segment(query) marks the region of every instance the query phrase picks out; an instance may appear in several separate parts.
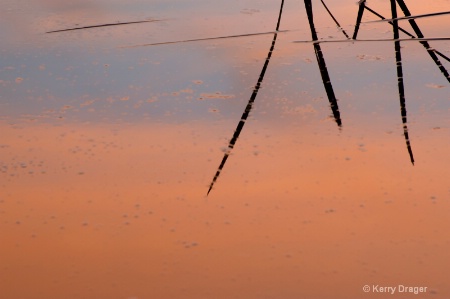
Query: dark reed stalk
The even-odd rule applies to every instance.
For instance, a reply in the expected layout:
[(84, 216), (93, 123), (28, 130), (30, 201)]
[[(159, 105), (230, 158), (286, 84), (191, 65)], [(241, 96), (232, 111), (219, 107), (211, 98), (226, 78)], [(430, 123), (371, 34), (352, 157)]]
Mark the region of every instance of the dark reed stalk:
[(341, 127), (342, 125), (342, 121), (341, 119), (338, 105), (329, 75), (328, 71), (322, 51), (318, 40), (317, 34), (314, 23), (312, 7), (311, 0), (306, 0), (304, 1), (309, 23), (311, 32), (312, 39), (314, 43), (314, 48), (320, 71), (322, 79), (329, 101), (332, 112), (335, 120), (338, 126)]
[[(367, 6), (365, 6), (366, 9), (372, 13), (377, 16), (382, 20), (380, 21), (386, 21), (390, 24), (393, 25), (392, 20), (388, 19), (387, 19), (383, 16), (375, 11), (371, 9)], [(432, 49), (434, 52), (446, 60), (450, 62), (450, 58), (441, 52), (435, 49)], [(412, 38), (417, 38), (417, 37), (405, 30), (399, 26), (399, 30)], [(398, 20), (403, 18), (397, 18), (397, 20)], [(369, 23), (368, 21), (367, 23)]]
[(276, 27), (273, 39), (272, 40), (271, 46), (260, 74), (251, 96), (248, 102), (239, 122), (225, 152), (221, 162), (217, 170), (209, 187), (207, 194), (208, 196), (220, 174), (223, 169), (228, 158), (238, 139), (241, 132), (252, 109), (266, 72), (269, 63), (274, 49), (277, 38), (279, 28), (284, 4), (284, 0), (282, 0), (281, 3)]
[(341, 31), (347, 38), (348, 39), (350, 39), (349, 35), (346, 32), (342, 27), (340, 24), (331, 12), (323, 0), (320, 0), (326, 10), (331, 17), (333, 19), (337, 26)]
[[(440, 61), (435, 52), (431, 47), (427, 41), (421, 41), (420, 43), (424, 46), (430, 56), (441, 71), (447, 80), (449, 83), (450, 81), (450, 75)], [(424, 36), (421, 31), (414, 19), (410, 19), (408, 20), (416, 35), (420, 38), (424, 38)], [(397, 2), (402, 10), (405, 16), (411, 16), (411, 14), (409, 10), (403, 0), (397, 0)]]
[(155, 22), (162, 21), (164, 20), (145, 20), (141, 21), (122, 22), (112, 23), (111, 23), (95, 25), (79, 27), (70, 28), (66, 29), (55, 30), (51, 31), (47, 31), (46, 33), (53, 33), (71, 31), (78, 30), (95, 28), (113, 26), (126, 25), (133, 24), (146, 23), (151, 22)]
[(403, 131), (407, 147), (411, 162), (414, 166), (414, 159), (408, 132), (407, 121), (407, 116), (405, 94), (404, 89), (403, 70), (402, 65), (401, 48), (400, 41), (398, 41), (399, 35), (398, 21), (396, 20), (397, 16), (397, 9), (395, 0), (391, 0), (391, 7), (393, 23), (394, 39), (396, 63), (397, 76), (398, 80), (398, 87), (400, 104), (401, 112), (403, 127)]
[(354, 31), (352, 38), (352, 39), (356, 39), (357, 37), (357, 36), (361, 22), (365, 7), (365, 1), (367, 0), (362, 0), (360, 1), (359, 2), (359, 7), (358, 11), (357, 18)]
[[(413, 15), (401, 17), (397, 17), (396, 20), (402, 20), (417, 19), (421, 18), (432, 17), (437, 16), (450, 14), (450, 11), (444, 11), (446, 12), (427, 13), (428, 14)], [(362, 23), (369, 23), (384, 22), (388, 22), (394, 20), (392, 19), (383, 19), (385, 20), (380, 20), (364, 22)]]
[(173, 41), (164, 42), (152, 43), (143, 44), (126, 46), (122, 46), (121, 48), (132, 48), (136, 47), (153, 46), (172, 44), (183, 43), (194, 42), (205, 41), (214, 40), (225, 39), (236, 38), (253, 36), (264, 35), (279, 33), (289, 32), (291, 30), (281, 30), (277, 31), (273, 31), (257, 33), (251, 33), (245, 34), (233, 35), (214, 37), (192, 39)]
[[(392, 42), (396, 41), (407, 42), (411, 42), (432, 41), (449, 41), (450, 37), (437, 37), (435, 38), (398, 38), (400, 39), (387, 38), (379, 39), (381, 38), (375, 39), (358, 39), (354, 40), (350, 39), (338, 40), (322, 40), (319, 42), (320, 44), (333, 43), (352, 43), (352, 44), (360, 42)], [(293, 41), (293, 43), (313, 43), (311, 44), (317, 43), (317, 41), (305, 40), (295, 40), (297, 41)]]
[[(375, 15), (379, 17), (382, 21), (386, 20), (387, 22), (393, 26), (395, 26), (394, 25), (391, 20), (386, 19), (385, 17), (373, 10), (367, 6), (365, 6), (366, 9)], [(415, 36), (410, 33), (399, 26), (398, 27), (399, 30), (412, 38), (416, 38)]]

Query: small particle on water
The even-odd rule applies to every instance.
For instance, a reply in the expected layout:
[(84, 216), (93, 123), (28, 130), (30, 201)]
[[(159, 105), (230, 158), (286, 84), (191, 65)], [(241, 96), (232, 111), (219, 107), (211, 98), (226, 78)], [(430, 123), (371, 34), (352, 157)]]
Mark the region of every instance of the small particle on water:
[(190, 248), (198, 246), (198, 243), (196, 242), (187, 243), (189, 242), (183, 242), (185, 248), (189, 249)]
[(252, 9), (244, 8), (246, 9), (242, 9), (240, 12), (243, 14), (245, 14), (252, 15), (252, 14), (260, 12), (260, 10), (258, 9)]
[(444, 88), (447, 86), (441, 85), (431, 83), (426, 85), (426, 86), (430, 88), (441, 89), (439, 88)]
[(16, 83), (19, 84), (24, 80), (23, 78), (19, 77), (18, 76), (15, 80)]
[(231, 94), (223, 94), (220, 92), (216, 92), (214, 93), (202, 93), (198, 99), (198, 100), (213, 99), (230, 99), (235, 98), (235, 95)]

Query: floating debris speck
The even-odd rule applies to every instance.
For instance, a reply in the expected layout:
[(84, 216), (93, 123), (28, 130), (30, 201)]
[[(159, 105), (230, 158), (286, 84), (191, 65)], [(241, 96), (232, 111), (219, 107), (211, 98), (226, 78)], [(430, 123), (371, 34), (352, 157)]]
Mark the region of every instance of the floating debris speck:
[(426, 85), (427, 87), (437, 89), (444, 88), (447, 86), (441, 85), (431, 83)]
[(217, 93), (202, 93), (198, 99), (200, 100), (209, 99), (230, 99), (235, 97), (235, 95), (229, 94), (231, 95), (225, 94), (223, 94), (219, 92), (215, 92)]

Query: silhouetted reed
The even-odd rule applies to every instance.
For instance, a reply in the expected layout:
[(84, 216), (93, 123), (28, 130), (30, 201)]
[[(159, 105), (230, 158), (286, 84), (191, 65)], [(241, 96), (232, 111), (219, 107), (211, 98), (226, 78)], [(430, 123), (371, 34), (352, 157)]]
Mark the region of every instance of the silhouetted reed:
[[(403, 0), (396, 0), (399, 6), (402, 10), (405, 16), (400, 18), (394, 17), (391, 19), (387, 19), (372, 9), (371, 9), (365, 5), (365, 0), (360, 1), (357, 22), (355, 26), (355, 31), (352, 39), (356, 39), (361, 20), (363, 13), (366, 9), (372, 13), (393, 26), (397, 26), (397, 30), (401, 31), (413, 39), (417, 39), (424, 47), (427, 51), (430, 56), (438, 67), (446, 79), (446, 80), (450, 82), (450, 76), (447, 70), (442, 64), (437, 56), (438, 55), (450, 62), (450, 58), (438, 51), (431, 47), (421, 31), (414, 18), (429, 16), (434, 16), (438, 15), (449, 14), (450, 12), (446, 12), (426, 14), (416, 16), (412, 16), (408, 8)], [(405, 19), (409, 22), (417, 37), (402, 28), (398, 26), (398, 20)], [(399, 40), (399, 36), (393, 40)]]
[(223, 169), (228, 158), (241, 132), (250, 113), (252, 109), (262, 83), (274, 49), (281, 20), (282, 12), (283, 12), (284, 0), (282, 0), (281, 3), (277, 22), (275, 31), (270, 48), (256, 84), (254, 87), (252, 94), (249, 100), (238, 124), (225, 152), (221, 162), (217, 170), (209, 187), (207, 194), (208, 195), (212, 189), (220, 174)]
[(271, 34), (288, 32), (291, 30), (280, 30), (278, 31), (272, 31), (266, 32), (252, 33), (233, 35), (222, 36), (192, 39), (173, 41), (162, 42), (150, 43), (134, 45), (127, 46), (123, 46), (120, 48), (133, 48), (137, 47), (154, 46), (162, 45), (175, 44), (181, 43), (198, 42), (203, 41), (218, 40), (222, 39), (239, 38), (246, 37), (263, 35), (267, 35)]
[(396, 67), (398, 82), (399, 99), (400, 103), (401, 112), (403, 127), (403, 131), (407, 148), (410, 158), (411, 163), (414, 164), (414, 159), (410, 141), (409, 136), (407, 124), (407, 118), (406, 103), (404, 87), (403, 70), (402, 64), (401, 49), (400, 41), (396, 40), (399, 38), (399, 29), (398, 25), (397, 16), (396, 4), (395, 0), (391, 0), (392, 22), (394, 30), (394, 38), (396, 41), (394, 42), (396, 62)]
[[(360, 0), (352, 39), (342, 27), (323, 0), (320, 1), (336, 25), (346, 38), (345, 40), (319, 40), (314, 22), (312, 0), (304, 0), (312, 40), (294, 42), (312, 43), (317, 61), (321, 77), (334, 119), (340, 129), (343, 125), (338, 105), (323, 53), (320, 44), (325, 43), (348, 42), (369, 42), (392, 41), (394, 45), (399, 101), (404, 136), (411, 163), (414, 165), (414, 158), (408, 131), (405, 89), (401, 49), (401, 42), (412, 41), (420, 42), (446, 79), (450, 83), (450, 75), (439, 59), (438, 56), (450, 62), (450, 58), (429, 45), (429, 41), (438, 40), (450, 40), (450, 37), (431, 38), (426, 39), (415, 20), (421, 18), (450, 14), (450, 11), (413, 15), (411, 13), (403, 0), (390, 0), (391, 13), (392, 17), (388, 19), (366, 5), (366, 0)], [(235, 130), (217, 170), (209, 186), (208, 195), (219, 177), (238, 139), (251, 112), (261, 86), (276, 44), (278, 34), (289, 30), (279, 30), (283, 11), (284, 0), (282, 0), (276, 25), (275, 31), (222, 36), (142, 44), (140, 45), (124, 46), (129, 47), (151, 46), (224, 39), (273, 34), (271, 45), (257, 81), (247, 104)], [(386, 22), (393, 27), (393, 39), (357, 39), (363, 15), (366, 10), (381, 19), (376, 21), (368, 21), (363, 23), (380, 22)], [(162, 20), (151, 20), (117, 23), (110, 23), (49, 31), (45, 33), (53, 33), (103, 27), (163, 21)], [(414, 31), (415, 35), (400, 27), (398, 23), (401, 20), (407, 20)], [(397, 13), (397, 4), (405, 16), (400, 18)], [(400, 38), (400, 32), (408, 36), (408, 38)]]
[(317, 34), (314, 23), (312, 5), (311, 0), (305, 0), (304, 2), (309, 24), (315, 52), (323, 84), (329, 101), (331, 110), (335, 120), (338, 126), (340, 127), (342, 126), (342, 122), (337, 101), (332, 85), (331, 81), (322, 51), (319, 43)]
[(110, 23), (95, 25), (86, 26), (63, 29), (48, 31), (45, 33), (54, 33), (70, 31), (80, 30), (96, 28), (103, 27), (116, 26), (125, 25), (136, 24), (154, 22), (158, 22), (163, 20), (159, 20), (155, 19), (153, 20), (146, 20), (136, 21), (124, 22)]
[[(414, 165), (414, 158), (408, 131), (406, 103), (404, 81), (402, 58), (401, 53), (401, 41), (399, 33), (403, 32), (412, 39), (420, 42), (425, 48), (446, 78), (450, 83), (450, 78), (447, 71), (437, 57), (436, 54), (450, 61), (448, 57), (436, 50), (431, 48), (415, 21), (415, 17), (411, 15), (406, 5), (403, 0), (390, 0), (391, 6), (392, 19), (387, 19), (372, 9), (366, 6), (366, 0), (360, 0), (357, 17), (352, 40), (331, 12), (323, 0), (320, 0), (323, 5), (337, 26), (345, 36), (347, 40), (337, 42), (356, 41), (362, 18), (365, 10), (369, 11), (375, 15), (393, 26), (393, 38), (395, 54), (398, 90), (404, 137), (411, 163)], [(330, 105), (334, 118), (339, 127), (343, 126), (337, 101), (320, 44), (325, 41), (319, 41), (316, 29), (315, 28), (312, 4), (311, 0), (304, 0), (305, 7), (310, 28), (313, 45), (322, 80)], [(246, 107), (222, 160), (210, 185), (207, 194), (209, 194), (223, 169), (228, 158), (244, 126), (248, 116), (252, 108), (272, 54), (277, 36), (275, 32), (272, 44), (257, 83), (254, 88), (252, 95)], [(407, 19), (417, 36), (415, 36), (399, 26), (398, 19)], [(397, 13), (397, 3), (405, 14), (405, 18), (398, 18)], [(276, 31), (278, 32), (282, 13), (283, 2), (282, 0)], [(421, 15), (421, 17), (446, 14), (447, 13), (437, 13), (433, 14)]]

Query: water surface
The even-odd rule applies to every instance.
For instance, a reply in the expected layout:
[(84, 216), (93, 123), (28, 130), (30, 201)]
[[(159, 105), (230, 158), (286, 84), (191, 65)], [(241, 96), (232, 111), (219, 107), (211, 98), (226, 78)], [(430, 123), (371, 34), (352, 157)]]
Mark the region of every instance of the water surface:
[[(0, 60), (0, 155), (0, 288), (4, 298), (340, 298), (387, 297), (387, 293), (363, 293), (363, 285), (428, 287), (426, 292), (417, 295), (397, 292), (395, 298), (449, 298), (450, 163), (448, 158), (450, 119), (449, 82), (422, 45), (416, 41), (400, 41), (401, 49), (406, 121), (402, 120), (394, 41), (348, 41), (319, 1), (311, 1), (318, 41), (343, 41), (319, 44), (330, 82), (323, 82), (303, 1), (286, 1), (276, 42), (253, 106), (227, 161), (208, 196), (207, 191), (257, 83), (273, 40), (280, 4), (272, 1), (84, 1), (3, 1), (0, 16), (1, 55)], [(393, 39), (393, 27), (375, 16), (366, 10), (358, 34), (358, 40)], [(359, 6), (355, 2), (329, 1), (327, 6), (346, 32), (353, 33)], [(450, 15), (441, 15), (416, 19), (425, 37), (448, 38)], [(448, 0), (431, 2), (406, 1), (412, 15), (449, 11)], [(370, 1), (366, 5), (387, 18), (392, 17), (389, 1)], [(332, 111), (326, 88), (330, 83), (337, 101), (340, 125)], [(449, 57), (450, 41), (432, 40), (429, 45)], [(414, 160), (412, 165), (404, 134), (405, 123)], [(414, 33), (407, 20), (399, 20), (399, 26)], [(102, 25), (106, 26), (48, 33), (52, 31)], [(450, 63), (440, 57), (443, 67), (450, 68)], [(238, 35), (243, 37), (210, 39)]]

